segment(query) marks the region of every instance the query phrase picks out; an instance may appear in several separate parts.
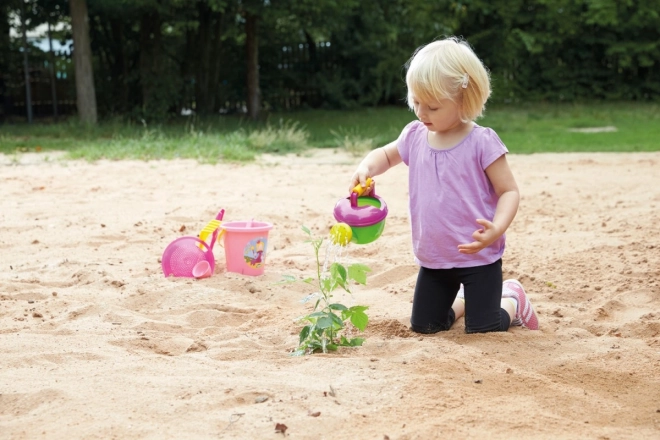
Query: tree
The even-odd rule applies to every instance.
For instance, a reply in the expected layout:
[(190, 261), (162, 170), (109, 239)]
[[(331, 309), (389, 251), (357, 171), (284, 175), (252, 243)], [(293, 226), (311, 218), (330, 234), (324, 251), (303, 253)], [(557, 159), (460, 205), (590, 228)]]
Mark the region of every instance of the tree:
[(69, 0), (69, 5), (72, 22), (73, 42), (74, 47), (75, 77), (77, 97), (76, 99), (78, 112), (80, 120), (87, 124), (96, 124), (98, 119), (96, 96), (94, 81), (94, 76), (92, 66), (92, 56), (90, 39), (89, 34), (89, 24), (87, 4), (86, 0)]
[[(93, 123), (98, 115), (122, 115), (129, 118), (159, 121), (179, 114), (182, 109), (192, 108), (200, 115), (217, 114), (219, 110), (247, 110), (250, 119), (259, 119), (261, 111), (311, 107), (342, 108), (382, 105), (403, 105), (405, 63), (417, 46), (447, 35), (461, 35), (470, 43), (492, 72), (494, 101), (604, 99), (660, 99), (660, 0), (458, 0), (149, 0), (0, 0), (0, 103), (10, 107), (11, 97), (23, 102), (24, 76), (21, 38), (9, 38), (9, 20), (19, 18), (22, 3), (27, 7), (28, 32), (41, 24), (66, 22), (71, 14), (73, 25), (75, 74), (66, 54), (58, 60), (60, 86), (75, 78), (80, 118)], [(32, 79), (45, 78), (48, 53), (33, 45), (28, 53)], [(44, 95), (39, 81), (33, 89), (33, 101)], [(71, 41), (67, 31), (56, 31), (52, 38)], [(73, 96), (74, 86), (57, 93)]]
[(189, 37), (194, 41), (196, 50), (190, 52), (196, 56), (194, 61), (195, 71), (195, 93), (196, 111), (201, 114), (210, 114), (217, 111), (217, 99), (222, 57), (221, 53), (223, 37), (226, 31), (227, 19), (226, 2), (221, 0), (208, 0), (197, 2), (198, 21), (197, 32)]
[(143, 108), (146, 114), (158, 114), (165, 113), (166, 109), (161, 109), (159, 105), (159, 82), (162, 66), (162, 17), (158, 8), (150, 8), (142, 11), (140, 19), (140, 53), (139, 61), (140, 83), (142, 92)]
[(246, 77), (247, 85), (247, 109), (248, 117), (253, 120), (258, 120), (261, 110), (261, 92), (259, 82), (259, 63), (258, 40), (258, 30), (259, 16), (249, 11), (245, 12), (245, 23), (246, 41), (245, 45), (246, 51), (246, 63), (247, 73)]
[(12, 9), (18, 7), (16, 0), (12, 0), (0, 5), (0, 120), (4, 119), (8, 114), (10, 110), (10, 100), (8, 83), (10, 79), (10, 74), (14, 69), (10, 38), (10, 31), (9, 16)]
[(51, 98), (54, 118), (57, 119), (58, 115), (57, 91), (55, 69), (56, 58), (53, 49), (53, 26), (62, 21), (65, 20), (64, 13), (66, 6), (66, 0), (33, 0), (33, 17), (34, 25), (46, 24), (46, 35), (48, 42), (48, 62), (51, 91)]
[(245, 57), (247, 94), (246, 99), (247, 113), (249, 118), (253, 120), (257, 120), (260, 114), (262, 105), (261, 98), (259, 67), (259, 23), (262, 15), (271, 3), (263, 0), (246, 0), (241, 3), (240, 11), (244, 25), (245, 39)]
[(23, 47), (24, 70), (25, 92), (25, 98), (27, 117), (28, 123), (32, 123), (33, 116), (31, 87), (28, 54), (29, 52), (27, 38), (27, 21), (28, 21), (25, 2), (21, 0), (21, 27)]

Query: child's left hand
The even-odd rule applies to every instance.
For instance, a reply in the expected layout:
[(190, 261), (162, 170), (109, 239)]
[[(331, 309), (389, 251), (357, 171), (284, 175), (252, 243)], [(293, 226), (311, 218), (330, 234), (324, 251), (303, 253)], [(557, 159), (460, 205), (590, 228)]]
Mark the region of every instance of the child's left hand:
[(477, 253), (497, 240), (502, 234), (497, 226), (490, 221), (483, 219), (477, 219), (476, 222), (484, 227), (475, 231), (471, 236), (476, 240), (471, 243), (458, 245), (458, 249), (460, 253), (469, 254)]

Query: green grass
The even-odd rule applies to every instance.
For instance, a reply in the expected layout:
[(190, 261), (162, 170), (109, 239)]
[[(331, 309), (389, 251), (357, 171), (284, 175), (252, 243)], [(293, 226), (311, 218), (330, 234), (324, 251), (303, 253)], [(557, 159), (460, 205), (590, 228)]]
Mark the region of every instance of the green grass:
[[(125, 123), (118, 120), (105, 121), (94, 127), (85, 127), (71, 119), (60, 123), (6, 124), (0, 126), (0, 153), (13, 154), (29, 151), (67, 151), (70, 157), (91, 160), (106, 159), (160, 159), (189, 158), (204, 162), (253, 160), (260, 153), (299, 153), (310, 147), (340, 147), (359, 157), (370, 149), (396, 139), (404, 125), (415, 119), (414, 114), (402, 106), (344, 111), (319, 110), (271, 114), (263, 122), (252, 123), (236, 116), (223, 116), (204, 118), (183, 118), (176, 122), (160, 125)], [(560, 104), (530, 104), (490, 106), (479, 124), (491, 127), (497, 132), (512, 153), (565, 152), (615, 152), (660, 151), (660, 104), (623, 102), (619, 103)], [(616, 131), (599, 133), (571, 132), (572, 128), (616, 126)]]
[(0, 153), (13, 154), (24, 152), (66, 151), (69, 158), (95, 161), (103, 158), (112, 160), (131, 159), (143, 160), (189, 158), (205, 163), (215, 163), (219, 161), (251, 161), (260, 153), (302, 152), (310, 146), (309, 133), (294, 122), (288, 121), (276, 124), (264, 124), (257, 127), (242, 123), (239, 119), (223, 120), (216, 124), (208, 124), (202, 129), (198, 120), (189, 120), (184, 123), (159, 126), (123, 124), (116, 121), (102, 123), (93, 127), (81, 125), (72, 120), (56, 124), (8, 125), (0, 127)]
[[(512, 153), (565, 152), (615, 152), (660, 151), (660, 105), (656, 103), (627, 103), (570, 104), (540, 104), (489, 108), (485, 117), (478, 123), (494, 128)], [(571, 129), (614, 126), (616, 132), (588, 133), (572, 132)]]

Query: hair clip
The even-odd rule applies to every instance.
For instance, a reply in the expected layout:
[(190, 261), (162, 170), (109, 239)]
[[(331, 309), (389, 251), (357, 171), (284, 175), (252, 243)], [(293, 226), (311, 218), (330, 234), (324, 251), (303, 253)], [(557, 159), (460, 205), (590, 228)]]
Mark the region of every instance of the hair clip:
[(469, 77), (468, 73), (464, 74), (463, 79), (461, 86), (464, 89), (466, 89), (468, 85)]

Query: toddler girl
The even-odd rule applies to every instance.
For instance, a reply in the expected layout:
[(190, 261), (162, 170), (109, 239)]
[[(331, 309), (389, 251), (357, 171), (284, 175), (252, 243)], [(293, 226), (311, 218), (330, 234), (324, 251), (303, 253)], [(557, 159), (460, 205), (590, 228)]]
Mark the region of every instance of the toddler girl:
[(409, 205), (414, 255), (420, 267), (414, 294), (411, 322), (412, 330), (422, 333), (433, 333), (449, 329), (457, 318), (465, 314), (466, 333), (507, 331), (510, 325), (523, 325), (533, 330), (538, 329), (538, 320), (522, 286), (515, 280), (502, 281), (502, 257), (505, 247), (505, 232), (515, 216), (519, 202), (518, 187), (506, 159), (507, 149), (492, 129), (479, 126), (473, 121), (481, 116), (491, 92), (488, 72), (467, 43), (455, 37), (429, 43), (417, 50), (407, 65), (408, 104), (419, 119), (406, 126), (396, 141), (370, 152), (361, 162), (352, 178), (350, 189), (359, 184), (365, 186), (366, 179), (383, 173), (403, 161), (409, 168)]

